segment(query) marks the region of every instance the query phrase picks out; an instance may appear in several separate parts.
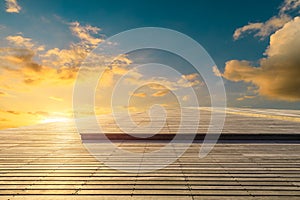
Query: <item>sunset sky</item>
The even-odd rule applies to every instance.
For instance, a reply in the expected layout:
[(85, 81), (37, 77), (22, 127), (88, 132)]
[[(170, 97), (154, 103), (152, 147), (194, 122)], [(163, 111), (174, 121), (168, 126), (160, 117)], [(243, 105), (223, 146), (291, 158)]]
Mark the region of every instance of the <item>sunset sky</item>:
[[(300, 0), (244, 1), (235, 0), (219, 1), (140, 1), (52, 0), (33, 1), (27, 0), (0, 0), (0, 129), (27, 125), (72, 117), (72, 95), (74, 82), (81, 63), (90, 51), (103, 42), (107, 38), (125, 30), (142, 27), (162, 27), (172, 29), (186, 34), (201, 44), (214, 60), (221, 73), (215, 74), (223, 77), (227, 93), (227, 102), (229, 107), (272, 108), (300, 109)], [(101, 104), (94, 109), (99, 113), (110, 113), (110, 90), (119, 77), (127, 73), (126, 66), (133, 63), (144, 63), (148, 61), (152, 61), (153, 57), (162, 62), (180, 68), (184, 75), (179, 79), (172, 79), (165, 82), (168, 87), (180, 91), (184, 91), (186, 87), (194, 87), (200, 94), (205, 93), (201, 79), (197, 74), (186, 67), (188, 64), (181, 60), (177, 60), (167, 53), (146, 51), (142, 51), (131, 55), (121, 56), (106, 72), (106, 76), (100, 83), (104, 92), (97, 96)], [(170, 106), (176, 106), (175, 97), (165, 88), (159, 85), (151, 85), (140, 89), (133, 94), (129, 107), (136, 111), (140, 107), (146, 107), (153, 103), (159, 103)], [(139, 80), (146, 79), (142, 72), (136, 71), (128, 80), (130, 84), (139, 84)], [(182, 100), (188, 102), (189, 97), (182, 92)]]

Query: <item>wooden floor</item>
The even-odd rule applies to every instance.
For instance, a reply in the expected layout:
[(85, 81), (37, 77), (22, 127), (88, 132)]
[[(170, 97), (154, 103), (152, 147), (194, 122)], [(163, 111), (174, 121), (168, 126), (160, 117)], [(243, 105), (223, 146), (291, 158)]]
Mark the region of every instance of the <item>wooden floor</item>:
[[(143, 173), (138, 171), (134, 173), (126, 173), (112, 169), (104, 165), (89, 154), (82, 144), (80, 137), (72, 123), (52, 123), (16, 129), (5, 130), (0, 132), (0, 199), (148, 199), (266, 199), (300, 199), (300, 140), (284, 141), (262, 141), (256, 140), (246, 141), (225, 141), (217, 144), (209, 155), (202, 159), (198, 158), (201, 141), (196, 142), (179, 158), (172, 164), (163, 169), (149, 173)], [(244, 115), (240, 109), (237, 113), (229, 113), (224, 129), (226, 133), (242, 133), (241, 129), (247, 130), (246, 126), (254, 132), (254, 128), (262, 127), (263, 132), (256, 128), (256, 134), (261, 132), (271, 134), (274, 127), (280, 128), (280, 132), (296, 134), (300, 132), (300, 123), (288, 118), (284, 120), (275, 117), (249, 115), (249, 110)], [(125, 140), (114, 142), (119, 147), (131, 151), (146, 152), (155, 150), (165, 145), (165, 141), (140, 141)], [(296, 111), (285, 111), (286, 116), (297, 118), (300, 114)], [(115, 155), (115, 164), (135, 168), (130, 162), (120, 163)], [(245, 124), (234, 127), (235, 119), (246, 122)], [(155, 158), (151, 165), (155, 165)], [(259, 127), (255, 122), (255, 121), (260, 123)], [(170, 159), (162, 157), (159, 159)]]

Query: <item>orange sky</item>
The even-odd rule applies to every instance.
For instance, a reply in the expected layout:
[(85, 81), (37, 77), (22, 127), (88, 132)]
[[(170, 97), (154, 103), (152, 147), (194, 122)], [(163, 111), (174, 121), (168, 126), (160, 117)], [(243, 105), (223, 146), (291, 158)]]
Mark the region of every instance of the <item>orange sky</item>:
[[(4, 39), (6, 46), (0, 48), (0, 61), (2, 65), (0, 69), (0, 88), (1, 108), (0, 129), (15, 127), (39, 123), (55, 119), (69, 118), (73, 116), (72, 112), (72, 95), (74, 83), (80, 64), (91, 49), (104, 40), (99, 38), (92, 36), (91, 32), (96, 33), (100, 30), (96, 27), (88, 26), (82, 26), (78, 22), (70, 23), (70, 32), (78, 38), (80, 42), (71, 44), (67, 49), (60, 49), (56, 48), (48, 49), (43, 45), (37, 44), (31, 38), (27, 38), (21, 35), (9, 36)], [(164, 81), (163, 83), (167, 87), (150, 84), (141, 88), (132, 94), (131, 104), (126, 108), (135, 111), (149, 107), (151, 103), (158, 103), (171, 106), (175, 100), (169, 88), (196, 86), (201, 84), (196, 74), (188, 74), (175, 81)], [(101, 86), (101, 95), (96, 94), (96, 101), (100, 101), (102, 105), (96, 105), (95, 109), (98, 114), (108, 113), (112, 111), (110, 107), (112, 89), (116, 82), (120, 77), (128, 72), (127, 65), (131, 63), (130, 59), (123, 55), (118, 57), (116, 63), (107, 68), (99, 83)], [(133, 71), (128, 78), (128, 83), (137, 85), (142, 84), (140, 78), (143, 76), (137, 71)], [(92, 69), (86, 69), (86, 77), (95, 75)], [(181, 96), (185, 101), (189, 100), (187, 96)], [(190, 84), (185, 83), (187, 80)]]

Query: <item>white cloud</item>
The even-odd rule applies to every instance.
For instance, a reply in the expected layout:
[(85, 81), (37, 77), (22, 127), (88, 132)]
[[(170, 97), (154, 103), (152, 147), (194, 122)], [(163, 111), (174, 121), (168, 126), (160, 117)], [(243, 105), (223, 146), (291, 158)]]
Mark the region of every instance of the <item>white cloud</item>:
[(19, 13), (21, 9), (21, 8), (18, 4), (16, 0), (6, 0), (6, 12), (11, 13)]

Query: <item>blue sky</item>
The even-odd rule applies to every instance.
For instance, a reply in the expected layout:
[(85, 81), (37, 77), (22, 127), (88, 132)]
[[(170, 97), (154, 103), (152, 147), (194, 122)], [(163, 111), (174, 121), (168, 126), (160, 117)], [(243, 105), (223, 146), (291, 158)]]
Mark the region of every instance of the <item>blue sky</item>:
[[(233, 41), (232, 35), (235, 29), (250, 22), (258, 22), (265, 21), (269, 18), (277, 13), (282, 1), (275, 0), (269, 1), (240, 1), (236, 0), (222, 1), (120, 1), (74, 1), (70, 0), (52, 1), (37, 1), (33, 3), (31, 1), (26, 0), (18, 2), (22, 9), (19, 15), (14, 15), (4, 12), (0, 12), (0, 23), (6, 26), (10, 30), (1, 34), (2, 37), (6, 35), (22, 32), (25, 36), (33, 38), (38, 41), (45, 44), (59, 46), (66, 45), (73, 40), (68, 32), (68, 28), (63, 22), (67, 23), (74, 21), (90, 24), (101, 28), (103, 33), (108, 37), (123, 31), (134, 28), (151, 26), (168, 28), (176, 30), (186, 34), (196, 40), (205, 47), (220, 68), (224, 67), (225, 61), (232, 59), (246, 59), (255, 60), (259, 58), (268, 44), (268, 40), (261, 41), (251, 37), (247, 37), (237, 41)], [(2, 10), (5, 10), (5, 2), (1, 1)]]
[[(300, 38), (299, 21), (300, 0), (283, 0), (261, 1), (255, 0), (243, 1), (237, 0), (215, 1), (161, 1), (149, 0), (141, 1), (135, 0), (131, 1), (61, 0), (43, 0), (39, 1), (25, 0), (1, 0), (0, 5), (0, 60), (3, 64), (0, 69), (0, 96), (3, 100), (0, 108), (0, 112), (13, 111), (7, 113), (31, 113), (24, 108), (33, 109), (30, 103), (32, 96), (40, 100), (36, 105), (36, 116), (42, 115), (45, 104), (50, 108), (46, 110), (47, 115), (65, 115), (54, 110), (63, 110), (65, 105), (64, 113), (70, 113), (71, 94), (65, 95), (72, 92), (71, 85), (65, 89), (65, 82), (75, 77), (76, 66), (81, 61), (85, 54), (106, 38), (126, 30), (142, 27), (160, 27), (172, 29), (185, 34), (194, 39), (204, 47), (213, 59), (220, 70), (224, 79), (228, 100), (228, 106), (299, 109), (300, 93), (299, 88), (300, 65), (296, 57)], [(64, 84), (52, 89), (52, 81), (62, 81)], [(42, 90), (48, 94), (43, 96), (36, 95)], [(22, 103), (17, 99), (24, 99), (28, 104)], [(10, 107), (12, 101), (16, 107)], [(165, 54), (164, 59), (170, 58)], [(140, 99), (145, 95), (139, 94)]]

